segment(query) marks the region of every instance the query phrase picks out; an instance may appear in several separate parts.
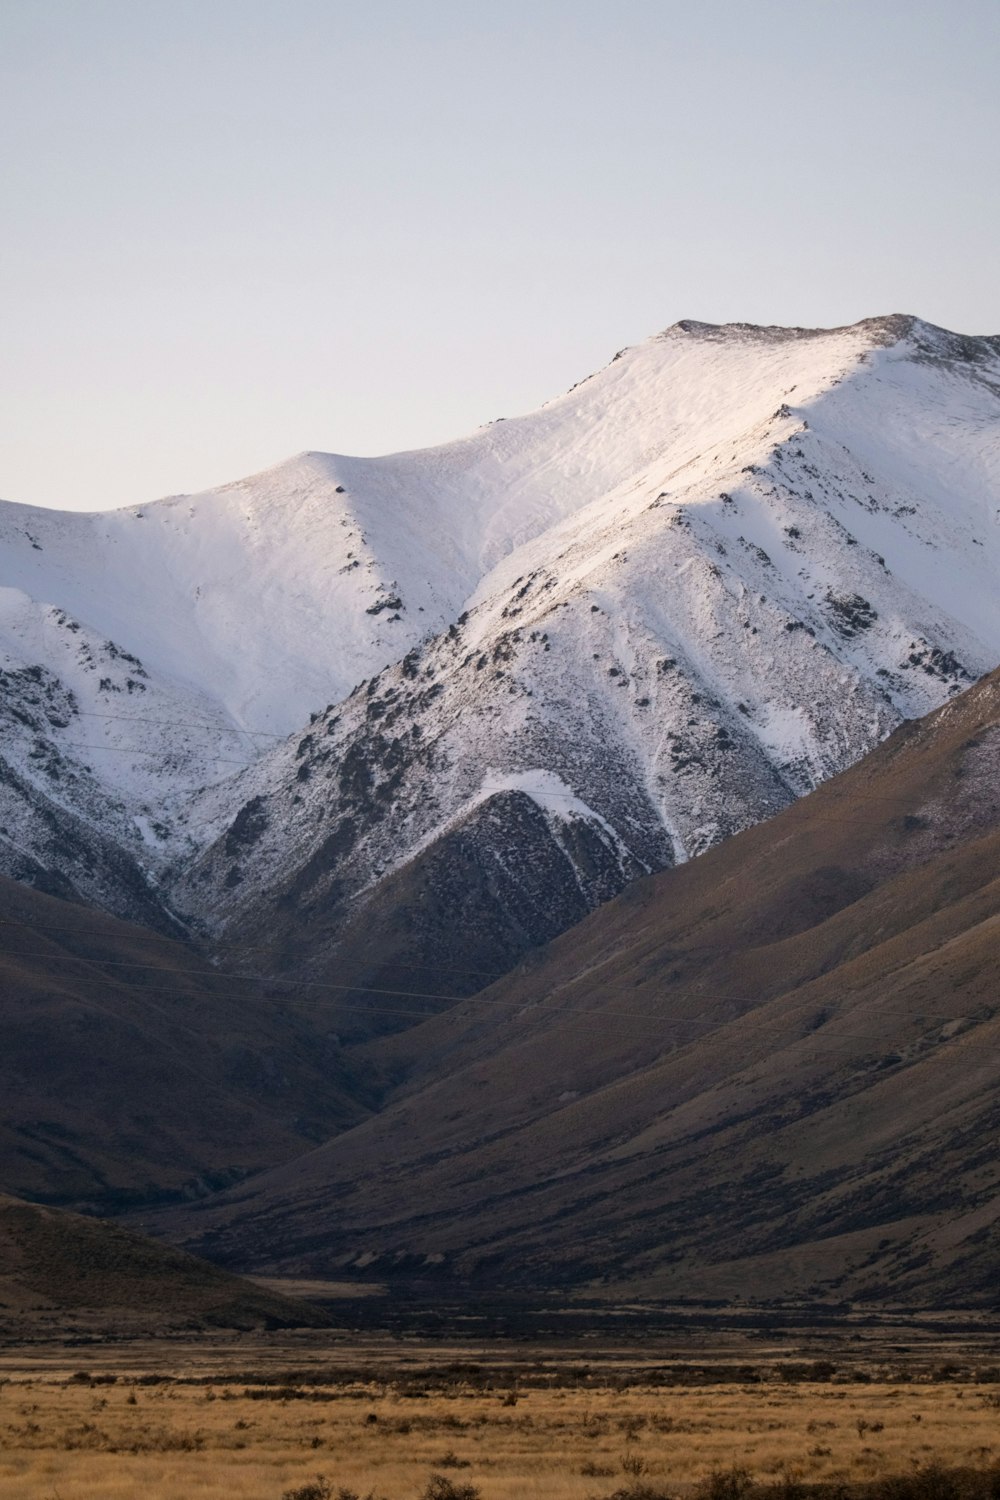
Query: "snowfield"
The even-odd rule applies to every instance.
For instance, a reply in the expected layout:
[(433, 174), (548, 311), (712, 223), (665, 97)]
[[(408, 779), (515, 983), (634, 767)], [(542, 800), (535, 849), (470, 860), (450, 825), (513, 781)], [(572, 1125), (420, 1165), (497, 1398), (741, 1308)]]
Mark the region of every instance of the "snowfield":
[(688, 857), (774, 811), (866, 753), (904, 718), (924, 714), (998, 663), (1000, 643), (1000, 339), (959, 337), (910, 317), (887, 317), (828, 332), (681, 323), (633, 349), (534, 414), (495, 423), (452, 445), (372, 460), (309, 453), (221, 490), (86, 516), (5, 504), (0, 509), (0, 638), (3, 718), (0, 868), (14, 876), (168, 926), (179, 920), (222, 944), (241, 932), (298, 932), (293, 964), (326, 964), (367, 909), (402, 901), (391, 881), (416, 870), (405, 895), (429, 933), (458, 855), (493, 873), (470, 924), (511, 918), (511, 953), (545, 937), (517, 907), (528, 859), (546, 867), (555, 918), (602, 901), (635, 875)]

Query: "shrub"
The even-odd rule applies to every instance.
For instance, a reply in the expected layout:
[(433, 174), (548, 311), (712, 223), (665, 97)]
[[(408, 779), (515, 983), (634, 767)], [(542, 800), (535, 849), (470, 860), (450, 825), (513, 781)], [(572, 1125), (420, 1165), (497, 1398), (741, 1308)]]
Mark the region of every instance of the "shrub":
[(444, 1475), (435, 1473), (431, 1475), (427, 1485), (421, 1496), (421, 1500), (480, 1500), (480, 1490), (472, 1484), (457, 1484)]
[(670, 1492), (649, 1484), (636, 1482), (613, 1492), (602, 1500), (674, 1500), (674, 1496)]
[(879, 1500), (955, 1500), (964, 1494), (988, 1494), (990, 1479), (995, 1479), (995, 1475), (965, 1475), (960, 1471), (950, 1470), (934, 1464), (930, 1464), (910, 1474), (888, 1477), (878, 1482), (877, 1489)]
[[(282, 1500), (362, 1500), (358, 1492), (342, 1486), (335, 1489), (330, 1481), (323, 1475), (317, 1475), (315, 1479), (283, 1492)], [(379, 1499), (371, 1491), (363, 1500), (375, 1500)]]
[(730, 1469), (713, 1471), (698, 1487), (699, 1500), (744, 1500), (754, 1486), (749, 1470), (734, 1464)]
[[(334, 1492), (332, 1485), (323, 1475), (317, 1475), (314, 1481), (309, 1481), (302, 1485), (283, 1492), (282, 1500), (333, 1500)], [(347, 1500), (350, 1492), (342, 1490), (339, 1500)], [(357, 1500), (356, 1496), (350, 1495), (350, 1500)]]

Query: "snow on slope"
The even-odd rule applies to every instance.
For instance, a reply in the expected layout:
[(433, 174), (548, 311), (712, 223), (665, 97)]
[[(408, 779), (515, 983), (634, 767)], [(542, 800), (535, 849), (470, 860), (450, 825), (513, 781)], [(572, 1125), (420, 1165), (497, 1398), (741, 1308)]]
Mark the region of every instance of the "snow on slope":
[[(253, 811), (240, 838), (215, 844), (185, 877), (184, 900), (210, 906), (222, 928), (267, 925), (290, 877), (298, 900), (346, 922), (390, 874), (450, 835), (492, 795), (507, 809), (517, 788), (543, 810), (557, 843), (582, 822), (606, 851), (601, 880), (616, 866), (622, 879), (691, 855), (764, 816), (867, 752), (904, 717), (924, 713), (992, 666), (1000, 656), (1000, 552), (997, 529), (1000, 349), (995, 341), (965, 342), (910, 320), (883, 320), (826, 336), (684, 325), (635, 352), (634, 366), (647, 372), (654, 359), (684, 375), (685, 412), (707, 409), (710, 391), (725, 388), (729, 401), (696, 429), (702, 448), (680, 463), (681, 439), (647, 454), (644, 468), (509, 554), (490, 571), (450, 629), (319, 717), (306, 734), (239, 779), (239, 797)], [(742, 403), (719, 378), (720, 367), (745, 373), (762, 350), (758, 368), (781, 378)], [(192, 804), (188, 814), (200, 827), (230, 827), (233, 786)], [(521, 820), (495, 827), (493, 848), (516, 868)], [(566, 882), (580, 878), (580, 861), (566, 848)], [(710, 370), (696, 401), (692, 373)], [(542, 772), (564, 783), (560, 803)]]
[[(585, 821), (622, 875), (684, 857), (767, 813), (866, 751), (904, 715), (922, 713), (1000, 658), (997, 521), (1000, 498), (1000, 348), (996, 340), (964, 340), (911, 319), (889, 318), (825, 332), (682, 323), (631, 351), (541, 410), (429, 451), (365, 460), (310, 454), (214, 493), (88, 517), (5, 506), (0, 518), (8, 607), (0, 616), (8, 675), (40, 664), (76, 702), (66, 727), (48, 724), (17, 763), (85, 752), (94, 778), (189, 909), (231, 924), (259, 911), (268, 890), (326, 850), (351, 901), (500, 791), (533, 799), (554, 830)], [(268, 754), (269, 741), (312, 715), (318, 726)], [(108, 656), (142, 668), (109, 681)], [(551, 789), (537, 774), (561, 777), (566, 817)]]
[(531, 416), (493, 423), (471, 437), (439, 448), (369, 460), (310, 453), (217, 491), (89, 516), (4, 504), (0, 519), (5, 584), (67, 613), (137, 655), (153, 673), (212, 698), (241, 727), (289, 733), (317, 706), (341, 698), (355, 683), (450, 623), (485, 574), (513, 550), (657, 464), (667, 472), (690, 460), (715, 438), (720, 411), (734, 434), (760, 421), (791, 381), (820, 385), (869, 342), (864, 330), (846, 330), (826, 339), (712, 344), (668, 335), (623, 353), (608, 368)]

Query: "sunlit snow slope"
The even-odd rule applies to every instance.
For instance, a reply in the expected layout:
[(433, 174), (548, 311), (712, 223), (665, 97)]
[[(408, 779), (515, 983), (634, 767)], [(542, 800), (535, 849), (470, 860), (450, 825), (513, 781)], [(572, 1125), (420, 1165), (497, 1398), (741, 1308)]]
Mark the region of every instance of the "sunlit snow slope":
[[(437, 449), (364, 461), (312, 453), (219, 491), (87, 517), (4, 505), (0, 614), (8, 774), (0, 791), (11, 873), (72, 887), (127, 913), (136, 889), (222, 931), (281, 929), (284, 946), (307, 917), (320, 945), (296, 949), (303, 962), (347, 941), (361, 910), (431, 931), (458, 854), (491, 873), (465, 925), (496, 929), (496, 964), (564, 926), (637, 873), (688, 856), (765, 815), (867, 751), (903, 717), (925, 712), (1000, 659), (1000, 340), (962, 338), (901, 316), (825, 332), (679, 323), (541, 409)], [(90, 827), (130, 862), (125, 898), (104, 852), (92, 862), (62, 848), (67, 819), (85, 846)], [(539, 893), (525, 889), (528, 864), (545, 872)]]

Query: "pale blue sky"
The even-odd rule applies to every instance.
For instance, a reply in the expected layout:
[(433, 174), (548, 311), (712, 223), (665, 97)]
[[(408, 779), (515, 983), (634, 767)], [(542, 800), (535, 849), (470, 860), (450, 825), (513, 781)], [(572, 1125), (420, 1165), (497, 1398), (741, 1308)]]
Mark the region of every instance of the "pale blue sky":
[(235, 479), (307, 447), (368, 454), (451, 439), (494, 417), (532, 408), (604, 363), (617, 350), (683, 317), (824, 325), (903, 310), (966, 332), (1000, 332), (1000, 0), (497, 0), (492, 5), (439, 0), (0, 0), (0, 120), (4, 144), (0, 496), (76, 508), (127, 504)]

